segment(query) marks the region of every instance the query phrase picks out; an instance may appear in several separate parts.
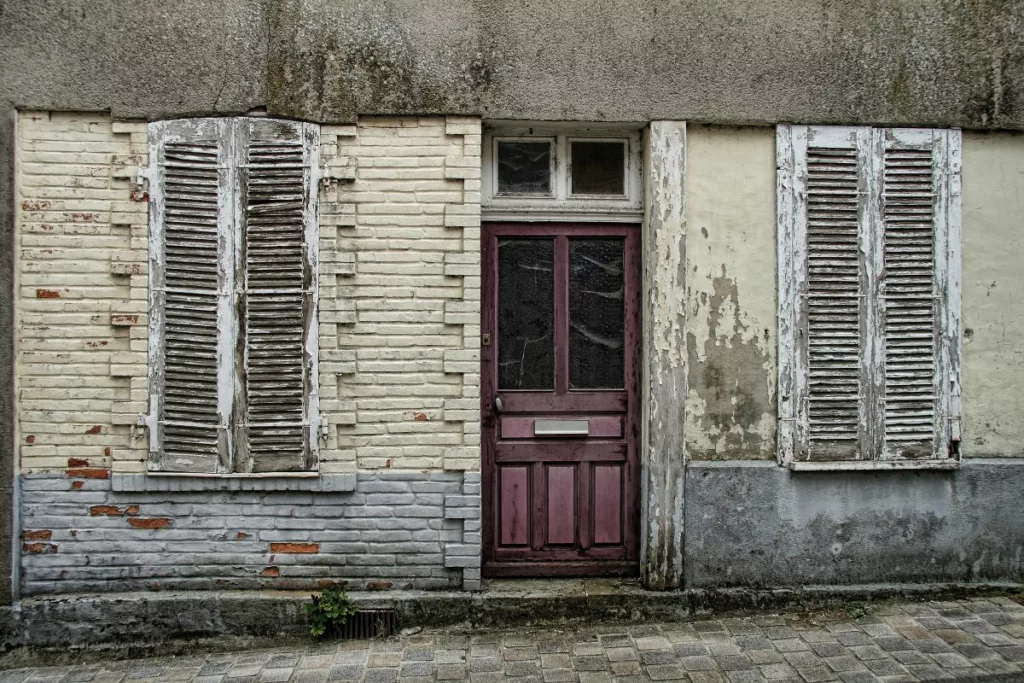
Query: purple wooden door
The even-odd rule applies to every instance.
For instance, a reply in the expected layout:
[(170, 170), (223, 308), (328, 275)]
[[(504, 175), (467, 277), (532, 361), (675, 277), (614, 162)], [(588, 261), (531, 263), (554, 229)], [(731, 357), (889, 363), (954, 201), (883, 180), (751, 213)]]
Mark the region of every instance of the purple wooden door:
[(484, 573), (491, 576), (610, 575), (637, 574), (638, 566), (639, 314), (639, 230), (636, 226), (556, 224), (485, 224), (483, 232), (482, 411), (483, 423)]

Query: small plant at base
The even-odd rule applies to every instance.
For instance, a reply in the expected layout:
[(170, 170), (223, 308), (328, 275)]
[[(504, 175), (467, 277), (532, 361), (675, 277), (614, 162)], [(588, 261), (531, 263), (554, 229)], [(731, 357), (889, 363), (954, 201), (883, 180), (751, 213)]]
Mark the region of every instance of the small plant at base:
[(336, 631), (347, 622), (347, 619), (358, 611), (356, 606), (352, 604), (346, 592), (339, 589), (328, 589), (319, 594), (311, 595), (312, 603), (305, 606), (311, 619), (310, 633), (315, 637), (319, 638), (329, 631)]

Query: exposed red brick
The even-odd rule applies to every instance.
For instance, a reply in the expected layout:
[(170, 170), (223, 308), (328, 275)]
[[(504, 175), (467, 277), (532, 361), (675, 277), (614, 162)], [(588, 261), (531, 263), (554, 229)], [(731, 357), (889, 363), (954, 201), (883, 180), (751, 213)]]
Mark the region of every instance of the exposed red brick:
[(319, 553), (319, 543), (270, 543), (270, 553), (312, 554)]
[(236, 535), (236, 540), (243, 540), (249, 538), (250, 538), (250, 534), (243, 532), (239, 531)]
[(103, 452), (104, 456), (109, 457), (111, 456), (112, 452), (112, 448), (108, 446), (104, 448)]
[(76, 480), (71, 483), (71, 488), (77, 490), (82, 489), (84, 485), (84, 481)]
[(30, 445), (35, 443), (36, 436), (32, 435), (28, 435), (26, 438), (26, 443)]
[(22, 533), (22, 540), (29, 541), (42, 541), (51, 540), (52, 536), (52, 530), (24, 530)]
[(416, 421), (427, 421), (428, 419), (427, 415), (424, 413), (417, 413), (413, 416)]
[(48, 543), (24, 543), (22, 549), (24, 553), (31, 554), (53, 554), (57, 552), (58, 548), (56, 545)]
[(104, 505), (96, 505), (91, 507), (90, 508), (90, 516), (122, 516), (122, 511), (118, 506)]
[(138, 505), (130, 505), (125, 508), (124, 513), (126, 515), (134, 516), (138, 514), (140, 509)]
[(162, 529), (171, 525), (171, 520), (166, 518), (129, 518), (127, 521), (131, 527), (138, 529)]
[(275, 566), (268, 566), (262, 570), (261, 575), (265, 577), (276, 578), (280, 576), (280, 571), (279, 567)]
[(60, 294), (57, 290), (45, 289), (37, 289), (36, 294), (37, 298), (60, 298)]
[(70, 215), (71, 222), (92, 222), (95, 218), (95, 214), (91, 212), (71, 212)]
[(45, 211), (49, 209), (52, 204), (48, 201), (42, 200), (26, 200), (22, 202), (22, 207), (24, 211)]
[(111, 314), (109, 320), (110, 325), (115, 326), (126, 326), (136, 324), (139, 322), (139, 314)]
[(131, 200), (137, 202), (149, 202), (149, 193), (142, 191), (132, 191), (131, 196)]
[(343, 580), (323, 579), (318, 579), (316, 582), (317, 587), (321, 589), (344, 589), (348, 584), (348, 582)]
[(97, 434), (101, 433), (102, 429), (102, 425), (95, 425), (89, 429), (84, 433), (89, 434)]
[(93, 468), (78, 468), (76, 469), (67, 469), (65, 474), (69, 477), (77, 477), (87, 479), (109, 479), (109, 469)]
[(382, 581), (371, 581), (366, 583), (366, 589), (370, 591), (381, 591), (388, 590), (393, 586), (392, 582)]
[(68, 467), (73, 468), (88, 467), (89, 465), (88, 460), (78, 458), (70, 457), (67, 462)]

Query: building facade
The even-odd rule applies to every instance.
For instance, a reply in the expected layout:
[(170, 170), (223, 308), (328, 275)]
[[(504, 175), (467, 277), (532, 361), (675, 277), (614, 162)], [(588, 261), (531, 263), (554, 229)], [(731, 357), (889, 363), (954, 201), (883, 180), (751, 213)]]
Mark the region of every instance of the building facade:
[(870, 21), (853, 11), (809, 0), (769, 9), (736, 2), (710, 17), (699, 3), (508, 6), (504, 3), (232, 2), (156, 13), (130, 3), (3, 8), (5, 73), (0, 222), (6, 288), (0, 450), (6, 462), (11, 597), (95, 592), (206, 589), (479, 589), (488, 576), (632, 575), (655, 589), (1022, 580), (1024, 576), (1023, 342), (1020, 217), (1024, 159), (1020, 8), (1012, 5), (876, 7)]

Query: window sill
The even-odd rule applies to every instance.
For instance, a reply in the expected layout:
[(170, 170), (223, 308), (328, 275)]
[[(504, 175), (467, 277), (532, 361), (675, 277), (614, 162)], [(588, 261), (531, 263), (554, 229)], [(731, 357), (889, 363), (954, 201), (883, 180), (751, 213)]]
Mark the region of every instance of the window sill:
[(311, 473), (267, 473), (243, 475), (200, 475), (173, 473), (112, 473), (111, 478), (112, 490), (122, 492), (168, 492), (237, 491), (288, 491), (334, 493), (356, 491), (356, 473), (327, 474)]
[(793, 471), (800, 472), (868, 471), (925, 470), (937, 470), (944, 471), (960, 469), (960, 461), (953, 459), (936, 460), (872, 461), (822, 461), (818, 462), (794, 461), (788, 463), (788, 468)]

